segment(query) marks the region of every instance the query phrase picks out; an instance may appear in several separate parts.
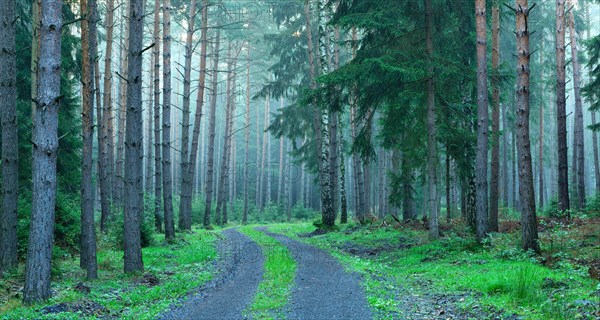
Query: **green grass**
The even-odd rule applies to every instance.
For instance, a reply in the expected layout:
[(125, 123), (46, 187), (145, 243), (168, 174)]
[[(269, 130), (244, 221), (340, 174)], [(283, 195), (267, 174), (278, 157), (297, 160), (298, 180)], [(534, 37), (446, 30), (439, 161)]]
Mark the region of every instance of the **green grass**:
[(253, 226), (240, 227), (240, 231), (248, 236), (261, 246), (265, 260), (263, 278), (259, 285), (257, 293), (252, 304), (245, 312), (255, 319), (271, 319), (275, 318), (280, 319), (284, 318), (283, 308), (288, 302), (296, 270), (296, 263), (289, 251), (286, 247), (273, 238), (261, 232), (254, 229)]
[[(75, 259), (56, 261), (52, 285), (55, 295), (46, 303), (29, 306), (22, 305), (19, 297), (13, 297), (0, 306), (0, 319), (76, 319), (83, 316), (79, 314), (69, 313), (43, 315), (39, 310), (44, 307), (63, 302), (73, 302), (85, 299), (99, 303), (109, 310), (113, 316), (125, 319), (152, 319), (191, 290), (205, 283), (213, 277), (213, 270), (211, 262), (217, 255), (215, 243), (218, 235), (214, 232), (196, 229), (192, 233), (182, 234), (171, 244), (161, 244), (143, 249), (144, 272), (156, 276), (160, 282), (158, 286), (148, 286), (140, 283), (141, 275), (127, 275), (122, 272), (122, 260), (123, 252), (107, 249), (113, 245), (100, 245), (98, 251), (99, 279), (85, 282), (85, 275), (78, 265), (79, 261)], [(86, 295), (73, 290), (74, 286), (81, 281), (91, 288), (91, 293)], [(157, 244), (162, 241), (163, 235), (156, 235)], [(22, 279), (10, 279), (17, 284), (22, 283)], [(23, 274), (22, 270), (15, 274)]]
[[(432, 293), (457, 294), (472, 293), (457, 307), (469, 310), (476, 304), (487, 310), (501, 310), (505, 314), (518, 314), (528, 319), (567, 319), (577, 317), (578, 311), (572, 304), (577, 300), (586, 300), (600, 304), (600, 299), (591, 292), (600, 289), (598, 282), (587, 277), (587, 269), (578, 267), (566, 262), (553, 269), (543, 266), (533, 257), (521, 252), (518, 248), (518, 234), (498, 235), (492, 238), (490, 247), (482, 248), (471, 237), (463, 238), (451, 235), (436, 242), (429, 242), (425, 231), (401, 230), (390, 228), (374, 228), (361, 227), (351, 232), (343, 232), (356, 226), (342, 227), (341, 231), (308, 238), (298, 238), (296, 234), (314, 231), (313, 225), (306, 224), (277, 225), (270, 228), (273, 232), (282, 233), (326, 250), (339, 259), (349, 270), (359, 272), (364, 276), (363, 285), (370, 305), (381, 314), (390, 316), (401, 310), (400, 302), (391, 292), (401, 288), (414, 289), (416, 294)], [(369, 248), (388, 247), (379, 254), (371, 256), (359, 256), (350, 254), (341, 249), (353, 246)], [(550, 280), (567, 285), (558, 289), (543, 286)]]

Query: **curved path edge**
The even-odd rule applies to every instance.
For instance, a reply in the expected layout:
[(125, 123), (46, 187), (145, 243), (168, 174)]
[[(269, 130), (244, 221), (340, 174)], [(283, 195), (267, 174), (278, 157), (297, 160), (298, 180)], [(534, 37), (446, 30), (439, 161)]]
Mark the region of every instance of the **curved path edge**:
[(261, 231), (279, 241), (289, 249), (297, 264), (297, 271), (291, 295), (291, 299), (287, 307), (286, 319), (372, 319), (373, 315), (365, 296), (363, 289), (360, 284), (360, 275), (346, 272), (341, 264), (335, 258), (325, 251), (277, 233), (268, 232), (267, 227), (257, 227), (256, 229)]
[(157, 319), (244, 319), (243, 311), (252, 303), (264, 271), (264, 260), (262, 251), (259, 245), (235, 229), (229, 229), (222, 232), (225, 238), (218, 241), (218, 247), (219, 259), (217, 263), (217, 272), (215, 278), (196, 290), (192, 292), (182, 299), (182, 304), (174, 305)]

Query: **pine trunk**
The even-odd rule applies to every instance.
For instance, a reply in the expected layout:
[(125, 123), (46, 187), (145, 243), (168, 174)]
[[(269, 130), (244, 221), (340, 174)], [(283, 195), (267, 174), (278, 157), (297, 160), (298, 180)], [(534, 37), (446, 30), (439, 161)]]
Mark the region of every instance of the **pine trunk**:
[[(124, 79), (128, 79), (128, 67), (130, 32), (130, 26), (126, 19), (123, 18), (121, 28), (125, 27), (124, 35), (122, 39), (120, 58), (121, 62), (120, 71), (120, 80), (118, 102), (119, 110), (118, 114), (117, 145), (117, 149), (114, 178), (113, 181), (113, 195), (114, 205), (120, 209), (123, 205), (124, 169), (124, 146), (126, 119), (126, 92), (128, 84)], [(127, 6), (127, 16), (130, 16), (130, 7)]]
[(114, 24), (114, 0), (107, 0), (107, 8), (105, 24), (106, 34), (106, 49), (104, 55), (103, 103), (102, 108), (102, 123), (100, 127), (99, 139), (100, 153), (99, 159), (100, 165), (99, 176), (101, 204), (101, 213), (100, 228), (102, 232), (106, 231), (107, 225), (111, 216), (111, 201), (113, 193), (113, 183), (114, 151), (112, 97), (112, 85), (113, 81), (112, 68), (112, 60)]
[(162, 117), (162, 160), (163, 192), (164, 222), (165, 239), (170, 240), (175, 237), (174, 219), (172, 198), (173, 188), (172, 176), (171, 133), (171, 94), (172, 90), (171, 85), (171, 54), (170, 13), (171, 8), (170, 4), (170, 0), (163, 1), (163, 94)]
[(181, 193), (179, 213), (179, 228), (182, 230), (191, 230), (192, 218), (192, 210), (191, 206), (193, 187), (193, 174), (190, 174), (190, 168), (194, 173), (193, 168), (196, 162), (190, 162), (189, 153), (189, 142), (190, 110), (191, 80), (191, 66), (193, 50), (192, 45), (196, 13), (196, 0), (191, 0), (188, 15), (185, 45), (184, 71), (183, 78), (183, 96), (181, 130), (181, 144), (180, 148), (181, 154)]
[(18, 189), (18, 166), (19, 162), (17, 112), (16, 63), (16, 39), (15, 0), (5, 0), (0, 5), (0, 22), (3, 26), (0, 30), (0, 106), (2, 133), (2, 195), (0, 215), (0, 274), (18, 264), (17, 253)]
[[(594, 166), (595, 180), (595, 188), (596, 193), (600, 193), (600, 164), (598, 152), (598, 141), (597, 132), (593, 130), (592, 135), (592, 146)], [(591, 26), (591, 21), (589, 11), (589, 5), (586, 5), (586, 19), (588, 23), (588, 27), (586, 33), (586, 37), (589, 41), (591, 38), (590, 32)], [(591, 112), (591, 117), (592, 123), (596, 123), (596, 112)], [(588, 70), (588, 77), (590, 77), (591, 82), (591, 70)]]
[(152, 54), (153, 68), (153, 93), (154, 97), (153, 101), (154, 115), (154, 163), (155, 185), (154, 195), (155, 195), (154, 209), (155, 227), (158, 232), (163, 232), (162, 194), (162, 179), (161, 128), (161, 119), (160, 114), (161, 110), (160, 105), (160, 24), (160, 1), (155, 0), (153, 28), (154, 45)]
[(129, 273), (143, 271), (143, 266), (141, 244), (141, 227), (144, 214), (143, 181), (143, 164), (141, 160), (143, 155), (142, 80), (142, 50), (144, 19), (144, 0), (130, 0), (130, 8), (129, 25), (130, 33), (128, 53), (127, 107), (126, 120), (125, 157), (124, 185), (124, 272)]
[(96, 240), (94, 218), (94, 198), (92, 180), (94, 119), (94, 95), (95, 91), (94, 74), (95, 56), (96, 46), (95, 31), (96, 17), (94, 8), (95, 6), (95, 0), (80, 0), (80, 9), (83, 15), (88, 18), (82, 20), (81, 24), (82, 32), (81, 38), (82, 44), (82, 134), (83, 141), (82, 148), (81, 207), (80, 263), (80, 267), (86, 269), (87, 279), (97, 279)]
[(51, 293), (50, 288), (51, 263), (54, 234), (53, 236), (57, 183), (56, 169), (58, 146), (58, 116), (60, 100), (61, 62), (62, 0), (42, 0), (40, 9), (41, 13), (39, 63), (39, 72), (37, 77), (36, 90), (38, 94), (34, 99), (36, 107), (32, 138), (33, 142), (32, 169), (32, 208), (23, 293), (24, 303), (29, 304), (48, 299)]
[(146, 150), (145, 189), (145, 193), (149, 195), (153, 192), (154, 188), (153, 183), (154, 178), (153, 167), (153, 127), (152, 123), (153, 119), (153, 88), (152, 84), (154, 80), (154, 74), (151, 66), (148, 73), (150, 78), (149, 82), (147, 104), (148, 116), (146, 126), (146, 137), (147, 141)]
[(249, 41), (246, 43), (247, 49), (246, 64), (246, 89), (245, 112), (245, 120), (244, 139), (245, 139), (244, 154), (244, 203), (242, 223), (246, 225), (248, 221), (249, 183), (249, 150), (250, 128), (250, 50), (251, 50)]
[(233, 69), (232, 44), (230, 43), (228, 47), (227, 58), (227, 73), (226, 98), (225, 127), (223, 131), (223, 147), (221, 155), (221, 163), (217, 188), (217, 199), (216, 218), (218, 226), (226, 223), (226, 213), (227, 207), (226, 203), (228, 190), (229, 188), (227, 184), (227, 174), (229, 170), (230, 137), (232, 117), (232, 95)]
[(573, 9), (569, 10), (569, 29), (573, 75), (574, 95), (575, 101), (574, 138), (575, 142), (574, 147), (576, 170), (573, 174), (577, 176), (577, 185), (572, 187), (577, 188), (577, 194), (578, 198), (577, 205), (582, 209), (586, 207), (585, 172), (584, 141), (584, 123), (582, 101), (580, 92), (581, 76), (580, 66), (578, 56), (578, 35), (576, 30)]
[(492, 10), (492, 70), (493, 74), (491, 78), (493, 91), (492, 102), (492, 143), (491, 166), (490, 191), (489, 216), (489, 232), (499, 232), (498, 214), (499, 206), (500, 172), (500, 143), (499, 139), (500, 133), (500, 92), (498, 75), (500, 48), (500, 11), (498, 3), (494, 3)]
[(207, 160), (206, 183), (205, 189), (206, 191), (203, 224), (205, 228), (210, 228), (211, 211), (213, 194), (214, 166), (215, 133), (216, 121), (216, 111), (218, 87), (218, 75), (219, 57), (220, 35), (220, 29), (217, 29), (216, 40), (215, 40), (213, 56), (213, 70), (211, 84), (211, 96), (209, 120), (209, 132), (208, 143)]
[(488, 231), (488, 146), (488, 123), (489, 119), (488, 110), (488, 97), (487, 46), (487, 42), (486, 7), (485, 0), (475, 0), (476, 8), (477, 46), (477, 84), (478, 108), (477, 126), (478, 130), (477, 135), (476, 184), (476, 235), (478, 242), (482, 242), (486, 236)]
[(522, 236), (522, 244), (524, 250), (533, 250), (535, 253), (540, 251), (538, 242), (536, 209), (535, 202), (531, 156), (529, 125), (530, 65), (529, 34), (528, 23), (529, 9), (528, 0), (516, 0), (516, 17), (517, 57), (517, 86), (516, 90), (517, 98), (517, 144), (519, 172), (519, 191), (522, 210), (521, 214)]
[[(202, 7), (202, 22), (201, 29), (202, 33), (201, 38), (200, 65), (200, 71), (197, 96), (196, 101), (196, 108), (194, 118), (194, 129), (192, 133), (192, 144), (189, 159), (189, 165), (187, 174), (185, 174), (189, 179), (196, 176), (195, 165), (198, 159), (200, 131), (202, 126), (202, 115), (204, 104), (205, 83), (206, 77), (207, 51), (208, 37), (207, 39), (208, 27), (208, 0), (203, 0)], [(191, 205), (193, 190), (193, 181), (190, 180), (189, 184), (182, 186), (182, 193), (181, 206), (184, 206), (183, 201), (188, 201), (185, 205), (187, 211), (189, 209), (189, 223), (191, 228)]]
[[(427, 81), (427, 117), (428, 145), (428, 154), (427, 158), (428, 176), (429, 214), (429, 239), (439, 239), (439, 233), (437, 199), (437, 146), (435, 106), (434, 72), (433, 67), (429, 67), (429, 78)], [(432, 35), (433, 31), (433, 21), (432, 4), (431, 0), (424, 0), (426, 13), (426, 45), (429, 58), (432, 61), (434, 52)]]
[(570, 208), (568, 173), (567, 136), (566, 99), (565, 93), (566, 79), (565, 56), (565, 0), (556, 0), (556, 50), (557, 72), (557, 86), (556, 90), (557, 108), (557, 126), (558, 148), (558, 210), (568, 212)]

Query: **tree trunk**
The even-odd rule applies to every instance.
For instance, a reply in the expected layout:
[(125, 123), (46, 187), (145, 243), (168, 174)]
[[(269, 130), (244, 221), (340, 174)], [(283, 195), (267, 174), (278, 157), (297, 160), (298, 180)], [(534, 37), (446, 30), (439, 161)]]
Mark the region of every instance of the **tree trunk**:
[[(41, 17), (41, 0), (31, 0), (32, 12), (32, 37), (31, 58), (30, 63), (31, 61), (31, 97), (37, 97), (37, 81), (39, 66), (40, 39)], [(31, 103), (31, 114), (32, 126), (35, 119), (35, 112), (37, 108), (36, 104), (33, 100)]]
[(82, 136), (83, 139), (82, 148), (81, 206), (80, 267), (86, 269), (87, 279), (97, 279), (96, 241), (94, 219), (94, 200), (92, 180), (92, 170), (93, 160), (92, 156), (93, 148), (94, 119), (94, 95), (95, 91), (94, 76), (94, 67), (96, 45), (95, 32), (96, 17), (94, 8), (95, 6), (95, 0), (80, 0), (80, 9), (83, 16), (88, 18), (82, 20), (81, 25), (82, 33), (81, 37), (82, 45)]
[(246, 43), (247, 49), (246, 64), (246, 97), (245, 122), (244, 137), (245, 141), (244, 154), (244, 203), (242, 223), (247, 224), (248, 220), (248, 216), (249, 178), (249, 150), (250, 128), (250, 50), (251, 50), (249, 41)]
[(503, 103), (502, 106), (502, 147), (503, 145), (502, 154), (502, 171), (501, 169), (502, 177), (502, 197), (504, 206), (509, 206), (509, 159), (508, 157), (510, 148), (508, 142), (509, 131), (508, 127), (507, 112), (507, 103)]
[(125, 185), (124, 194), (124, 272), (129, 273), (143, 271), (143, 266), (141, 246), (141, 226), (144, 213), (143, 190), (143, 163), (139, 160), (143, 159), (142, 77), (142, 50), (144, 18), (144, 0), (130, 0), (130, 10), (129, 25), (130, 33), (128, 57), (127, 104), (125, 150), (125, 162), (124, 181)]
[[(544, 207), (544, 167), (543, 152), (544, 148), (544, 110), (545, 92), (544, 79), (545, 81), (544, 69), (540, 68), (541, 72), (541, 76), (540, 80), (541, 90), (540, 95), (541, 93), (540, 105), (539, 122), (539, 142), (538, 140), (539, 148), (539, 182), (538, 188), (539, 196), (539, 209)], [(540, 54), (540, 66), (543, 66), (543, 55)], [(543, 53), (543, 42), (541, 46)], [(543, 37), (543, 29), (542, 31), (542, 39)]]
[(575, 186), (577, 190), (578, 199), (577, 203), (579, 207), (583, 209), (586, 205), (585, 176), (584, 140), (584, 125), (582, 101), (580, 92), (581, 76), (580, 66), (578, 56), (578, 36), (576, 30), (573, 9), (571, 9), (568, 16), (569, 22), (569, 29), (573, 70), (573, 80), (575, 100), (575, 122), (574, 135), (575, 139), (574, 150), (577, 165), (576, 170), (573, 174), (577, 176), (577, 185)]
[(107, 224), (111, 216), (111, 205), (110, 201), (112, 197), (113, 191), (114, 143), (113, 133), (112, 90), (113, 77), (112, 74), (112, 60), (114, 21), (114, 0), (108, 0), (105, 24), (106, 34), (106, 49), (104, 55), (103, 103), (102, 108), (102, 123), (99, 135), (100, 156), (99, 157), (100, 166), (99, 175), (100, 173), (101, 213), (100, 228), (102, 232), (106, 231)]
[(450, 162), (451, 164), (450, 158), (447, 147), (446, 148), (446, 155), (445, 159), (446, 169), (446, 185), (445, 183), (446, 191), (446, 205), (447, 215), (446, 220), (448, 224), (450, 224), (452, 216), (451, 199), (451, 192), (450, 194), (451, 185)]
[(210, 220), (213, 192), (214, 166), (215, 131), (216, 123), (216, 107), (217, 103), (218, 81), (219, 52), (220, 40), (220, 29), (217, 29), (216, 40), (215, 39), (213, 58), (213, 69), (211, 85), (212, 88), (211, 93), (210, 112), (209, 119), (209, 130), (208, 145), (207, 160), (206, 183), (205, 190), (206, 190), (204, 215), (203, 224), (205, 228), (210, 228)]
[(226, 223), (226, 202), (228, 190), (227, 179), (227, 175), (229, 168), (230, 138), (231, 125), (232, 121), (232, 95), (233, 69), (232, 44), (229, 43), (227, 55), (227, 69), (226, 100), (225, 127), (223, 131), (223, 150), (221, 154), (221, 165), (217, 188), (217, 199), (216, 218), (218, 226)]
[(498, 219), (500, 177), (500, 143), (499, 139), (500, 131), (500, 92), (498, 75), (500, 42), (500, 11), (498, 3), (494, 3), (492, 10), (492, 69), (493, 75), (491, 79), (493, 88), (492, 107), (492, 143), (491, 166), (490, 191), (489, 216), (489, 232), (499, 232)]
[(162, 232), (163, 228), (162, 195), (162, 165), (161, 144), (160, 89), (160, 5), (160, 1), (155, 0), (153, 28), (154, 45), (152, 54), (153, 64), (153, 74), (154, 72), (153, 82), (154, 106), (154, 155), (155, 191), (154, 213), (155, 223), (155, 227), (158, 232)]
[[(281, 203), (285, 195), (283, 192), (284, 176), (285, 160), (286, 162), (285, 155), (286, 155), (285, 148), (285, 141), (284, 136), (281, 136), (279, 140), (279, 166), (278, 175), (277, 198), (277, 203)], [(283, 98), (280, 98), (280, 111), (283, 107)]]
[(0, 210), (0, 274), (18, 264), (17, 255), (18, 189), (18, 169), (19, 157), (18, 150), (17, 99), (16, 76), (16, 37), (15, 0), (7, 0), (0, 3), (0, 22), (3, 26), (0, 30), (0, 107), (2, 131), (2, 210)]
[(175, 235), (172, 196), (173, 190), (171, 162), (171, 65), (171, 48), (170, 19), (170, 0), (163, 1), (163, 94), (162, 117), (162, 165), (163, 187), (164, 222), (165, 232), (165, 238), (168, 240), (174, 239)]
[(345, 168), (344, 145), (344, 136), (341, 124), (341, 121), (338, 117), (338, 125), (340, 128), (339, 132), (340, 150), (340, 178), (339, 182), (340, 188), (340, 223), (344, 224), (348, 222), (348, 210), (346, 188), (346, 172)]
[[(124, 167), (124, 146), (126, 119), (126, 98), (127, 83), (124, 79), (128, 79), (128, 66), (130, 33), (130, 24), (125, 20), (122, 24), (122, 29), (125, 24), (125, 29), (124, 36), (122, 40), (120, 57), (121, 61), (120, 72), (123, 74), (119, 75), (121, 79), (119, 89), (119, 102), (117, 141), (117, 149), (115, 170), (113, 182), (113, 198), (115, 206), (119, 208), (123, 207)], [(130, 16), (129, 9), (127, 6), (127, 16)]]
[(191, 220), (192, 210), (191, 206), (193, 185), (193, 175), (190, 170), (196, 164), (190, 162), (189, 153), (190, 100), (191, 90), (191, 66), (193, 49), (192, 45), (196, 12), (196, 0), (191, 0), (188, 14), (185, 45), (185, 50), (183, 82), (183, 99), (182, 110), (181, 133), (181, 144), (180, 148), (181, 152), (181, 193), (179, 215), (179, 226), (180, 230), (191, 230)]
[(153, 171), (153, 128), (152, 124), (153, 118), (153, 88), (152, 84), (154, 80), (154, 74), (151, 66), (148, 73), (150, 78), (149, 82), (147, 104), (148, 116), (146, 126), (146, 137), (147, 141), (146, 150), (146, 156), (145, 193), (149, 195), (154, 191), (153, 184), (154, 175)]
[[(435, 117), (435, 104), (434, 73), (433, 67), (429, 67), (429, 78), (427, 81), (427, 120), (428, 142), (428, 183), (429, 205), (429, 239), (439, 239), (437, 196), (437, 143)], [(432, 4), (431, 0), (424, 0), (426, 13), (426, 45), (429, 58), (432, 61), (434, 52), (432, 35), (433, 31), (433, 21)]]
[(48, 299), (50, 295), (51, 260), (52, 256), (54, 220), (57, 186), (56, 168), (58, 145), (58, 114), (60, 101), (61, 60), (62, 0), (41, 0), (41, 17), (39, 63), (40, 67), (37, 79), (37, 95), (34, 99), (36, 108), (33, 131), (32, 196), (32, 208), (23, 293), (23, 301), (27, 304)]
[(557, 125), (558, 147), (558, 210), (565, 211), (569, 214), (570, 206), (568, 179), (567, 133), (566, 106), (565, 86), (566, 82), (565, 53), (565, 0), (556, 0), (556, 50), (557, 72), (557, 86), (556, 90), (557, 108)]
[(528, 22), (529, 10), (528, 0), (516, 0), (516, 17), (517, 55), (518, 60), (517, 65), (517, 141), (519, 172), (519, 191), (521, 202), (522, 211), (521, 215), (522, 235), (522, 244), (524, 250), (532, 250), (537, 253), (540, 250), (538, 242), (537, 227), (537, 222), (532, 170), (529, 128), (530, 63), (529, 36)]
[(477, 126), (478, 130), (477, 137), (476, 183), (476, 236), (479, 243), (483, 241), (488, 232), (488, 148), (488, 118), (488, 98), (487, 50), (487, 44), (486, 7), (485, 0), (475, 0), (476, 9), (477, 47), (477, 82), (478, 110)]
[[(207, 38), (208, 26), (208, 0), (203, 0), (202, 9), (202, 22), (201, 29), (202, 33), (201, 37), (200, 66), (200, 71), (196, 103), (196, 107), (194, 119), (194, 129), (192, 133), (192, 145), (188, 164), (188, 172), (183, 176), (187, 176), (186, 179), (191, 179), (196, 175), (195, 168), (195, 164), (197, 161), (199, 149), (198, 149), (201, 126), (202, 114), (204, 103), (205, 84), (206, 76), (207, 46), (208, 42)], [(191, 206), (193, 190), (193, 181), (184, 180), (189, 183), (182, 186), (182, 193), (181, 206), (185, 206), (185, 210), (189, 210), (189, 224), (191, 228)], [(185, 200), (187, 203), (183, 204)]]

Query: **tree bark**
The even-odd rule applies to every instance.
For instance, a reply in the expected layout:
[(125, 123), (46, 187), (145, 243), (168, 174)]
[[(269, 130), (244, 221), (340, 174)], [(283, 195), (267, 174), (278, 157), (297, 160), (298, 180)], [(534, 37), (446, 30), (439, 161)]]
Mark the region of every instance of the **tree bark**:
[(148, 88), (147, 107), (148, 113), (147, 111), (148, 116), (146, 126), (146, 137), (147, 141), (146, 150), (145, 189), (145, 193), (149, 195), (153, 192), (154, 188), (153, 183), (154, 178), (153, 167), (153, 122), (153, 86), (154, 76), (153, 69), (151, 66), (148, 73), (150, 78), (148, 82), (150, 84)]
[[(117, 149), (114, 178), (113, 181), (113, 197), (114, 205), (119, 208), (123, 207), (124, 167), (124, 146), (126, 119), (126, 101), (127, 97), (126, 92), (128, 83), (124, 79), (128, 79), (128, 67), (130, 32), (130, 26), (127, 20), (129, 18), (124, 18), (125, 21), (122, 24), (122, 29), (124, 24), (125, 26), (124, 36), (122, 40), (120, 57), (121, 61), (120, 72), (123, 74), (119, 75), (121, 79), (119, 89), (119, 104), (118, 102), (119, 110), (118, 114), (117, 145)], [(127, 7), (127, 16), (130, 16), (129, 7)]]
[(143, 190), (143, 140), (142, 95), (142, 50), (144, 18), (144, 0), (130, 0), (130, 7), (129, 28), (131, 32), (129, 40), (128, 57), (127, 104), (125, 150), (125, 162), (124, 181), (125, 185), (124, 194), (124, 272), (129, 273), (143, 271), (143, 266), (141, 246), (141, 226), (144, 213)]
[(95, 6), (95, 0), (80, 0), (80, 7), (83, 16), (87, 17), (81, 21), (82, 63), (82, 135), (83, 139), (82, 148), (82, 157), (81, 200), (80, 198), (81, 212), (80, 259), (80, 267), (86, 270), (87, 279), (97, 279), (96, 241), (94, 218), (94, 198), (92, 180), (94, 117), (94, 96), (95, 90), (94, 77), (95, 45), (96, 47), (95, 32), (96, 17), (94, 8)]
[(205, 228), (210, 228), (210, 220), (213, 192), (214, 166), (215, 133), (216, 121), (216, 110), (218, 86), (218, 75), (219, 57), (220, 35), (220, 29), (217, 29), (216, 39), (214, 44), (213, 63), (213, 69), (211, 85), (212, 88), (211, 93), (210, 112), (209, 119), (209, 134), (208, 141), (207, 162), (206, 183), (205, 190), (206, 190), (204, 215), (203, 224)]
[(111, 216), (111, 201), (113, 193), (113, 185), (114, 149), (112, 99), (112, 85), (113, 81), (112, 68), (112, 60), (114, 24), (114, 0), (107, 0), (107, 10), (105, 23), (106, 35), (106, 47), (104, 55), (103, 103), (102, 108), (102, 121), (101, 130), (99, 134), (99, 140), (100, 154), (99, 159), (101, 168), (99, 171), (101, 207), (100, 231), (105, 232)]
[(557, 86), (556, 90), (557, 108), (557, 128), (558, 150), (558, 210), (565, 211), (569, 214), (570, 206), (568, 179), (567, 133), (566, 106), (565, 86), (566, 82), (565, 53), (565, 0), (556, 0), (556, 50), (557, 72)]
[(228, 190), (227, 179), (227, 175), (229, 168), (230, 138), (232, 118), (232, 97), (233, 67), (232, 44), (229, 42), (227, 56), (227, 69), (226, 99), (225, 126), (223, 133), (223, 150), (221, 154), (221, 166), (219, 174), (219, 178), (217, 188), (217, 199), (216, 218), (218, 226), (226, 223), (226, 213), (227, 207), (226, 202)]
[(248, 217), (249, 179), (249, 150), (250, 128), (250, 50), (251, 50), (249, 41), (246, 43), (247, 49), (246, 64), (246, 84), (245, 117), (245, 122), (244, 137), (245, 141), (244, 154), (244, 203), (242, 223), (246, 225), (248, 221)]
[(163, 1), (163, 94), (162, 117), (162, 165), (163, 187), (164, 222), (165, 234), (165, 239), (170, 240), (174, 238), (175, 234), (172, 197), (173, 188), (171, 162), (171, 75), (171, 54), (170, 13), (171, 8), (170, 4), (170, 0)]
[(58, 145), (58, 114), (60, 101), (61, 59), (62, 0), (41, 0), (41, 8), (40, 41), (39, 62), (40, 67), (37, 79), (37, 95), (34, 99), (36, 107), (33, 131), (32, 196), (32, 208), (23, 293), (24, 303), (29, 304), (48, 299), (50, 295), (50, 282), (55, 208), (57, 187), (56, 169)]
[(161, 138), (160, 95), (160, 10), (160, 1), (155, 0), (153, 28), (154, 45), (152, 54), (154, 79), (153, 78), (154, 107), (154, 156), (155, 154), (154, 163), (155, 185), (155, 196), (154, 209), (155, 227), (158, 232), (162, 232), (163, 228), (162, 195), (162, 171)]
[(18, 189), (18, 165), (19, 161), (18, 146), (17, 105), (16, 70), (16, 27), (15, 0), (7, 0), (0, 4), (0, 42), (0, 107), (2, 131), (2, 209), (0, 213), (0, 274), (18, 264), (17, 255)]
[(492, 10), (492, 69), (493, 75), (491, 79), (493, 88), (492, 107), (492, 143), (491, 166), (490, 191), (489, 216), (489, 232), (499, 232), (498, 220), (500, 177), (500, 143), (499, 139), (500, 133), (500, 91), (498, 74), (500, 49), (500, 11), (498, 3), (494, 3)]
[(189, 152), (190, 100), (191, 90), (191, 66), (193, 50), (192, 45), (196, 13), (196, 0), (191, 0), (188, 14), (185, 45), (184, 71), (183, 80), (183, 96), (181, 130), (181, 160), (180, 162), (182, 175), (181, 176), (181, 187), (179, 217), (179, 228), (182, 230), (191, 230), (191, 216), (192, 214), (191, 201), (193, 186), (193, 175), (189, 174), (195, 163), (190, 163)]
[(486, 7), (485, 0), (475, 0), (476, 9), (477, 49), (477, 79), (478, 115), (477, 126), (478, 130), (477, 137), (476, 182), (476, 236), (479, 243), (481, 243), (487, 235), (488, 231), (488, 148), (488, 123), (489, 119), (488, 110), (488, 92), (487, 51), (487, 42)]
[[(429, 239), (439, 239), (439, 234), (437, 196), (437, 146), (435, 104), (434, 70), (431, 65), (428, 69), (429, 77), (427, 81), (427, 120), (428, 142), (428, 157), (427, 155), (428, 179), (429, 209)], [(432, 35), (433, 31), (433, 21), (432, 4), (431, 0), (424, 0), (426, 13), (426, 46), (430, 61), (432, 63), (434, 51)]]
[(522, 235), (522, 245), (524, 250), (532, 250), (538, 254), (540, 250), (538, 242), (536, 209), (534, 192), (529, 129), (530, 64), (529, 35), (528, 23), (529, 9), (528, 0), (516, 0), (516, 21), (517, 55), (518, 59), (517, 66), (517, 86), (516, 90), (517, 98), (517, 141), (519, 173), (519, 191), (521, 202), (522, 211), (521, 215)]
[(576, 170), (573, 174), (577, 176), (577, 185), (572, 187), (576, 187), (578, 200), (577, 203), (578, 207), (583, 209), (586, 205), (585, 174), (584, 141), (584, 125), (582, 101), (580, 92), (581, 76), (580, 66), (578, 56), (578, 37), (575, 25), (573, 9), (569, 10), (568, 20), (570, 39), (571, 53), (573, 69), (573, 79), (575, 102), (574, 137), (575, 138), (574, 151), (576, 163), (577, 163)]
[(344, 145), (344, 136), (342, 128), (341, 121), (338, 116), (338, 125), (340, 128), (339, 132), (340, 150), (340, 178), (339, 182), (340, 188), (340, 223), (344, 224), (348, 222), (348, 210), (346, 188), (346, 172), (345, 168)]
[[(541, 76), (540, 81), (541, 89), (541, 93), (539, 120), (539, 142), (538, 140), (539, 148), (539, 176), (538, 180), (539, 184), (538, 186), (539, 198), (539, 208), (544, 208), (544, 162), (543, 158), (544, 142), (544, 110), (545, 92), (544, 79), (545, 81), (544, 69), (540, 67), (541, 71)], [(540, 55), (540, 66), (543, 66), (543, 57), (544, 56)], [(542, 53), (544, 47), (542, 42)], [(543, 29), (542, 34), (543, 36)]]

